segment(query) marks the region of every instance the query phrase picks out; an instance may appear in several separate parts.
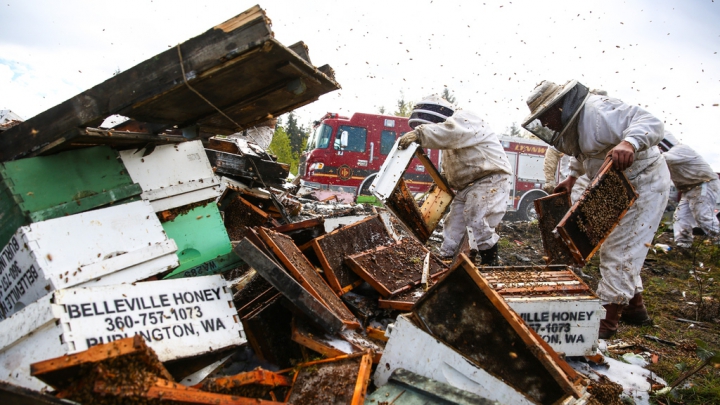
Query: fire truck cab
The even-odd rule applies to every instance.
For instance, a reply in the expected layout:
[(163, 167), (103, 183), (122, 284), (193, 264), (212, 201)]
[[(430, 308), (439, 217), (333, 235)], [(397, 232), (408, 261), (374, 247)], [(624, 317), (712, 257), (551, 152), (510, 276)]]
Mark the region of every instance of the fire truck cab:
[[(303, 186), (310, 188), (352, 193), (356, 195), (368, 193), (366, 191), (398, 138), (411, 130), (407, 118), (383, 115), (356, 113), (350, 118), (334, 113), (328, 113), (319, 121), (315, 121), (314, 130), (308, 140), (307, 146), (300, 159), (299, 172)], [(513, 171), (511, 190), (508, 202), (508, 211), (516, 211), (517, 219), (530, 220), (536, 217), (533, 201), (537, 198), (547, 195), (542, 189), (544, 184), (543, 161), (547, 145), (542, 141), (516, 137), (502, 136), (500, 140), (510, 161)], [(414, 159), (403, 177), (412, 192), (426, 192), (432, 184), (432, 180), (418, 159)], [(436, 167), (441, 167), (442, 153), (438, 150), (424, 149)]]
[[(320, 121), (316, 121), (313, 132), (308, 139), (307, 147), (300, 158), (299, 173), (304, 187), (346, 192), (356, 194), (364, 181), (365, 188), (369, 187), (373, 177), (378, 172), (397, 139), (411, 129), (408, 124), (408, 118), (394, 116), (356, 113), (350, 118), (333, 113), (328, 113)], [(419, 160), (414, 159), (404, 177), (407, 184), (412, 192), (424, 192), (431, 186), (432, 180)], [(439, 166), (439, 151), (425, 150), (434, 165)]]

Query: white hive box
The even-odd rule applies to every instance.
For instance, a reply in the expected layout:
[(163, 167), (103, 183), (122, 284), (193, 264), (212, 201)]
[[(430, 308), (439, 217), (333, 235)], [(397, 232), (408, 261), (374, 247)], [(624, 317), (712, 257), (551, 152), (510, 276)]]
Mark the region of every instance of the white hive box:
[(30, 224), (19, 228), (0, 254), (0, 320), (5, 318), (54, 290), (80, 285), (107, 285), (141, 280), (178, 266), (175, 242), (167, 237), (150, 204), (144, 200)]
[(49, 294), (0, 323), (0, 380), (33, 389), (43, 389), (45, 384), (29, 375), (31, 363), (82, 351), (92, 346), (140, 334), (163, 362), (190, 357), (247, 342), (235, 309), (229, 287), (221, 275), (96, 287), (81, 287), (59, 290)]
[(132, 180), (140, 185), (143, 191), (142, 198), (150, 201), (156, 212), (162, 211), (201, 201), (217, 198), (220, 194), (220, 180), (214, 173), (201, 142), (201, 140), (158, 146), (148, 155), (143, 157), (145, 149), (137, 151), (133, 150), (120, 151), (120, 156)]
[(469, 361), (463, 356), (414, 324), (404, 315), (400, 315), (394, 324), (388, 328), (386, 335), (389, 339), (374, 375), (374, 384), (379, 387), (385, 385), (393, 371), (399, 368), (405, 369), (415, 373), (498, 402), (502, 404), (533, 404), (530, 400), (518, 391)]
[(598, 345), (598, 333), (601, 319), (605, 318), (605, 309), (600, 305), (600, 300), (581, 279), (564, 265), (534, 268), (529, 266), (486, 268), (481, 269), (481, 273), (517, 314), (558, 353), (563, 353), (567, 356), (589, 356), (597, 353)]

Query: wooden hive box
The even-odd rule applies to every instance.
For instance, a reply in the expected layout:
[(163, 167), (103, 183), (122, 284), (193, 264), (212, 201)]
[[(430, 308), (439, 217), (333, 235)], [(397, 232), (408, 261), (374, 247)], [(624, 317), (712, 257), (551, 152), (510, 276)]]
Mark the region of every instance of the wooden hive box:
[(603, 165), (582, 195), (560, 222), (557, 227), (558, 232), (568, 247), (576, 262), (580, 265), (585, 265), (596, 252), (634, 203), (638, 196), (634, 188), (622, 171), (614, 169), (610, 159), (606, 159)]
[(552, 266), (520, 266), (501, 268), (483, 268), (481, 273), (491, 286), (523, 320), (531, 328), (557, 352), (570, 356), (590, 356), (597, 353), (598, 345), (597, 337), (601, 319), (604, 319), (605, 311), (596, 295), (574, 272), (564, 265)]
[(59, 153), (53, 156), (24, 159), (0, 164), (0, 212), (4, 213), (0, 218), (0, 245), (5, 245), (19, 227), (33, 223), (79, 213), (113, 203), (137, 200), (142, 190), (139, 185), (133, 182), (122, 163), (118, 159), (118, 153), (106, 145)]

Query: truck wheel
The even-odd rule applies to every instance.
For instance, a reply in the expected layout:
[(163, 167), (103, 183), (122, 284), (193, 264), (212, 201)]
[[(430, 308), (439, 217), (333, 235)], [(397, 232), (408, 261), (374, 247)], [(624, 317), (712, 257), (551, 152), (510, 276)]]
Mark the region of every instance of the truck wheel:
[(535, 197), (531, 199), (525, 199), (521, 204), (517, 212), (517, 219), (525, 221), (533, 221), (539, 219), (535, 208), (534, 201)]

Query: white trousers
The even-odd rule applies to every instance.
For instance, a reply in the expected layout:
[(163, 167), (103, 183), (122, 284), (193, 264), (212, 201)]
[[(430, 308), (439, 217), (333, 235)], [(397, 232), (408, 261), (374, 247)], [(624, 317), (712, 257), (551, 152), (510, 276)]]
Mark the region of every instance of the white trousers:
[(720, 192), (720, 180), (716, 179), (693, 188), (683, 194), (674, 214), (674, 237), (676, 245), (683, 247), (691, 247), (693, 240), (692, 229), (697, 226), (701, 228), (709, 237), (717, 237), (720, 233), (720, 224), (714, 212), (718, 195)]
[(602, 305), (612, 303), (627, 305), (629, 301), (634, 295), (643, 291), (643, 287), (640, 273), (651, 242), (652, 242), (666, 206), (671, 182), (668, 168), (663, 157), (660, 157), (642, 172), (630, 181), (638, 192), (638, 198), (600, 248), (600, 271), (602, 278), (599, 283), (597, 293), (601, 300)]
[(584, 174), (577, 179), (571, 191), (571, 201), (573, 205), (580, 197), (587, 187), (589, 185), (590, 181), (589, 177), (585, 174)]
[(487, 176), (458, 192), (450, 205), (450, 210), (445, 219), (443, 232), (444, 240), (440, 250), (441, 255), (446, 256), (452, 255), (463, 238), (466, 227), (470, 227), (475, 237), (479, 250), (486, 250), (494, 246), (500, 238), (494, 230), (502, 219), (507, 209), (511, 178), (504, 173)]

